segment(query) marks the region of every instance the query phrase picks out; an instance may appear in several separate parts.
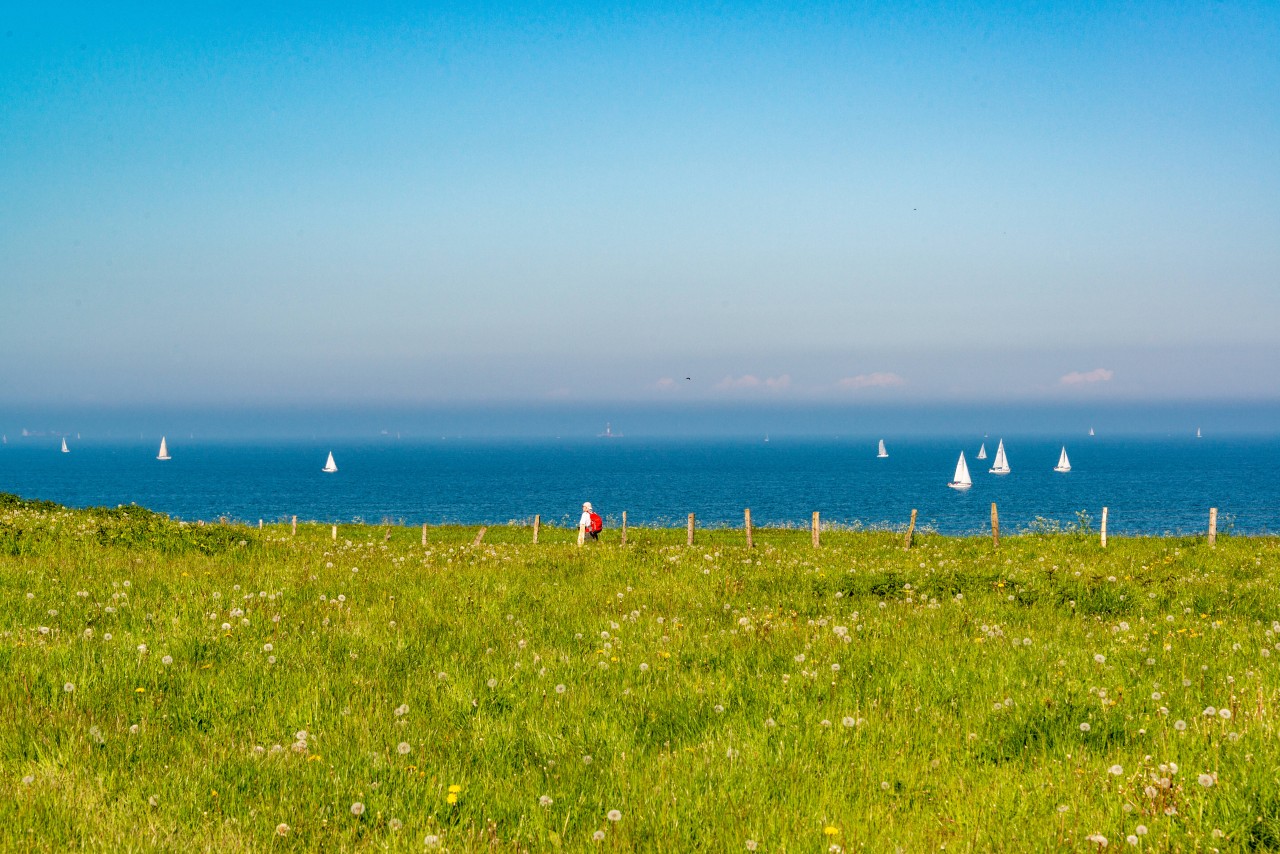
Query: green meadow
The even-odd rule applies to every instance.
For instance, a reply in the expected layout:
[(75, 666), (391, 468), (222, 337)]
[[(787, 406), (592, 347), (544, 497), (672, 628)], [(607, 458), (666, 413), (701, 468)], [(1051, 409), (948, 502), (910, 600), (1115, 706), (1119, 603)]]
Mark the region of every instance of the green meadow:
[(77, 511), (0, 496), (0, 849), (17, 850), (771, 851), (1280, 850), (1280, 590), (1280, 538), (1112, 538), (1105, 550), (1091, 533), (1025, 533), (1000, 540), (918, 535), (909, 551), (898, 533), (825, 531), (817, 549), (806, 531), (757, 530), (750, 550), (740, 530), (700, 531), (690, 547), (682, 530), (605, 530), (601, 542), (578, 548), (574, 530), (512, 526), (462, 529), (395, 527), (301, 525), (188, 525), (136, 508)]

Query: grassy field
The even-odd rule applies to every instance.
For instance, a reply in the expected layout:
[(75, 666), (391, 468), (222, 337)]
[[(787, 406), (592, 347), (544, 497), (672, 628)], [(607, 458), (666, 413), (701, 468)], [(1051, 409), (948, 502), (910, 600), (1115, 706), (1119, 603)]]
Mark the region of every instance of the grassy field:
[(907, 552), (899, 534), (828, 532), (815, 550), (807, 532), (760, 530), (750, 551), (737, 531), (706, 532), (689, 548), (683, 530), (632, 529), (624, 548), (613, 531), (581, 550), (565, 530), (499, 527), (473, 547), (476, 529), (419, 529), (343, 526), (334, 542), (327, 526), (185, 526), (135, 508), (81, 512), (2, 498), (0, 523), (0, 848), (11, 849), (317, 850), (886, 851), (1092, 850), (1103, 847), (1144, 850), (1280, 850), (1280, 678), (1280, 539), (1112, 539), (1104, 552), (1092, 535), (1026, 535), (991, 541), (924, 536)]

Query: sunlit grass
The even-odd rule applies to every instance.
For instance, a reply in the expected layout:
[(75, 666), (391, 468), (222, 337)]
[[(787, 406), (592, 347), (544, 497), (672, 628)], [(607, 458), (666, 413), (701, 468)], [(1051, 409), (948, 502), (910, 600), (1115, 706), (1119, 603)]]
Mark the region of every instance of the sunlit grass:
[(757, 530), (752, 551), (737, 530), (700, 531), (692, 548), (681, 530), (630, 529), (626, 548), (611, 529), (601, 543), (578, 549), (573, 530), (511, 526), (490, 527), (475, 547), (476, 528), (417, 529), (343, 525), (335, 542), (328, 526), (181, 526), (139, 511), (75, 512), (11, 502), (0, 507), (0, 798), (0, 838), (8, 848), (316, 849), (389, 848), (702, 851), (1082, 849), (1134, 839), (1139, 850), (1280, 847), (1280, 790), (1275, 743), (1280, 601), (1275, 585), (1280, 539), (1113, 539), (1104, 552), (1092, 536), (1055, 534), (989, 540), (920, 536), (909, 552), (895, 533), (824, 532), (820, 550), (800, 531)]

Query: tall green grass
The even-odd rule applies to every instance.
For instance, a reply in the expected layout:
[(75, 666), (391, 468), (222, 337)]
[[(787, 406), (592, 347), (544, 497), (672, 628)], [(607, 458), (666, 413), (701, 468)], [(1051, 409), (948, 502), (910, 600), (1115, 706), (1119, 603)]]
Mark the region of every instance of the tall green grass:
[(922, 535), (908, 552), (893, 533), (826, 532), (815, 550), (807, 532), (759, 530), (752, 551), (735, 530), (708, 531), (688, 548), (683, 530), (636, 529), (578, 549), (573, 531), (544, 527), (535, 547), (528, 527), (495, 526), (473, 547), (476, 529), (432, 528), (423, 548), (418, 529), (343, 525), (335, 542), (328, 526), (191, 526), (140, 510), (76, 511), (7, 499), (0, 507), (0, 844), (9, 849), (208, 850), (546, 850), (741, 851), (1094, 849), (1100, 836), (1123, 848), (1131, 835), (1139, 850), (1280, 849), (1280, 750), (1276, 748), (1280, 646), (1280, 539), (1112, 539), (1105, 551), (1088, 535), (1036, 534), (989, 540)]

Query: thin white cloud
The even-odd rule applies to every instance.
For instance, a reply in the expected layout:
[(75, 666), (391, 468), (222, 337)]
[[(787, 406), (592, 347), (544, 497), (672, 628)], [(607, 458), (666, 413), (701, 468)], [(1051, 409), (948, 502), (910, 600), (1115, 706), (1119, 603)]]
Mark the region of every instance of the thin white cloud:
[(1060, 378), (1060, 385), (1079, 385), (1110, 381), (1114, 375), (1114, 371), (1102, 367), (1094, 370), (1086, 372), (1073, 371)]
[(731, 376), (727, 376), (714, 387), (721, 390), (731, 390), (750, 389), (759, 387), (761, 383), (759, 378), (750, 374), (735, 378)]
[(836, 384), (837, 388), (844, 390), (858, 390), (872, 388), (887, 388), (900, 386), (905, 384), (905, 380), (898, 374), (891, 372), (875, 372), (842, 378)]
[(789, 374), (785, 374), (774, 377), (761, 378), (751, 374), (747, 374), (739, 377), (728, 376), (715, 385), (716, 390), (750, 390), (763, 388), (767, 390), (776, 392), (788, 389), (791, 384), (791, 378)]

